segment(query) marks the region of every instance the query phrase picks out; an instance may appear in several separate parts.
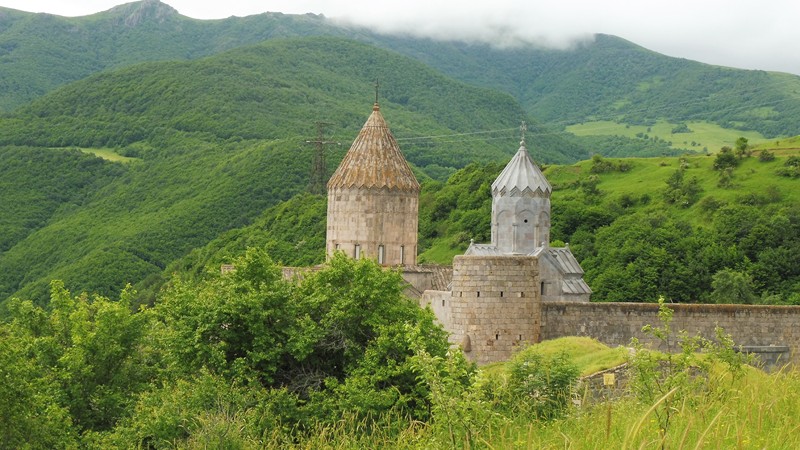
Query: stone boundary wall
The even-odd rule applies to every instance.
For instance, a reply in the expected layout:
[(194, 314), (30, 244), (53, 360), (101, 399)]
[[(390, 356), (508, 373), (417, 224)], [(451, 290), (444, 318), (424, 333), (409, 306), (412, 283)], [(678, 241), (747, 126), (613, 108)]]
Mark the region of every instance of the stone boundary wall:
[[(667, 304), (674, 312), (671, 328), (675, 331), (684, 330), (693, 335), (698, 334), (713, 340), (715, 326), (721, 326), (726, 333), (731, 335), (736, 345), (745, 347), (774, 346), (787, 346), (790, 354), (787, 362), (798, 363), (800, 352), (800, 307), (791, 306), (687, 304)], [(654, 345), (654, 341), (641, 332), (642, 327), (648, 324), (659, 326), (657, 303), (599, 303), (547, 302), (542, 304), (541, 339), (545, 340), (566, 336), (587, 336), (595, 338), (608, 345), (628, 345), (632, 337), (637, 337), (640, 341)]]

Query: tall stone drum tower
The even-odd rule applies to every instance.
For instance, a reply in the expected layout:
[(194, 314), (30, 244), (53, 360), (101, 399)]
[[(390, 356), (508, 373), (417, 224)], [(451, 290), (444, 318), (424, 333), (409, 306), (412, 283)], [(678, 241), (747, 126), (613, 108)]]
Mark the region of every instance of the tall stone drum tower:
[(328, 192), (326, 250), (328, 257), (338, 250), (353, 258), (371, 258), (383, 265), (416, 265), (418, 218), (418, 206), (420, 185), (403, 156), (380, 111), (377, 101), (371, 114), (339, 166), (330, 179), (327, 186)]

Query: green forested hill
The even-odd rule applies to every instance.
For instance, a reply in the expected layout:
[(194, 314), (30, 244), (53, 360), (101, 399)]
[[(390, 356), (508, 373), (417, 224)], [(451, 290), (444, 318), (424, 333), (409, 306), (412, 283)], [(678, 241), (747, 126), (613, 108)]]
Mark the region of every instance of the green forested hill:
[(204, 21), (184, 17), (171, 7), (156, 0), (144, 0), (118, 6), (107, 11), (88, 16), (71, 18), (45, 14), (34, 14), (0, 7), (0, 74), (0, 110), (9, 111), (64, 84), (84, 78), (99, 71), (150, 61), (194, 59), (272, 38), (318, 34), (339, 35), (345, 34), (315, 15), (285, 15), (278, 13), (267, 13), (251, 17)]
[[(568, 244), (584, 268), (595, 301), (634, 301), (654, 302), (661, 296), (673, 302), (724, 302), (786, 304), (800, 304), (800, 190), (800, 158), (793, 152), (775, 152), (773, 160), (759, 152), (733, 159), (732, 166), (714, 169), (725, 158), (711, 156), (611, 159), (599, 157), (573, 165), (550, 166), (544, 171), (554, 188), (552, 199), (552, 232), (553, 246)], [(267, 211), (251, 225), (224, 233), (206, 246), (196, 249), (169, 269), (199, 276), (205, 269), (214, 271), (250, 246), (265, 248), (280, 262), (290, 265), (307, 265), (323, 261), (325, 198), (303, 194)], [(420, 262), (451, 264), (453, 255), (462, 254), (472, 238), (478, 243), (490, 241), (491, 184), (503, 168), (503, 163), (472, 164), (452, 175), (446, 183), (427, 180), (420, 196)]]
[[(59, 213), (38, 221), (17, 223), (18, 231), (0, 252), (0, 299), (14, 294), (44, 300), (51, 278), (63, 279), (69, 288), (112, 295), (128, 282), (146, 286), (159, 282), (161, 273), (173, 260), (206, 243), (225, 230), (247, 224), (265, 209), (302, 191), (308, 184), (312, 147), (305, 142), (316, 137), (316, 121), (330, 122), (325, 138), (342, 144), (330, 147), (330, 170), (338, 162), (372, 110), (375, 78), (381, 79), (380, 106), (409, 160), (422, 172), (444, 175), (473, 161), (503, 160), (516, 150), (519, 123), (526, 115), (511, 96), (457, 82), (409, 58), (352, 41), (328, 38), (308, 38), (271, 41), (191, 62), (148, 63), (100, 74), (65, 86), (0, 119), (0, 145), (35, 147), (23, 164), (33, 164), (44, 150), (53, 147), (109, 147), (138, 159), (123, 168), (106, 163), (114, 178), (102, 177), (81, 192), (80, 206), (67, 199), (39, 208), (56, 208)], [(543, 131), (535, 139), (542, 158), (555, 162), (576, 161), (587, 154), (579, 148)], [(63, 163), (31, 175), (29, 186), (48, 185), (43, 179), (63, 171), (69, 180), (77, 169)], [(17, 192), (13, 182), (1, 196), (13, 199)]]
[[(145, 61), (194, 59), (239, 46), (276, 38), (317, 35), (348, 37), (406, 54), (461, 81), (510, 93), (532, 117), (558, 127), (584, 122), (611, 121), (629, 125), (648, 125), (664, 119), (676, 127), (690, 121), (708, 121), (726, 129), (753, 130), (767, 138), (800, 135), (800, 76), (724, 68), (658, 54), (614, 36), (599, 35), (568, 50), (553, 50), (530, 46), (500, 49), (487, 45), (459, 43), (377, 34), (365, 29), (342, 27), (320, 16), (268, 13), (246, 17), (204, 21), (186, 18), (158, 0), (143, 0), (86, 17), (70, 18), (0, 9), (0, 110), (11, 110), (63, 84), (103, 70)], [(630, 148), (628, 155), (650, 154), (641, 143)]]
[[(797, 288), (800, 284), (800, 199), (798, 193), (798, 169), (800, 158), (791, 154), (756, 153), (738, 158), (729, 153), (728, 165), (723, 165), (724, 157), (701, 156), (670, 158), (593, 159), (569, 166), (551, 166), (544, 171), (553, 186), (551, 239), (559, 246), (567, 242), (584, 269), (595, 301), (655, 301), (660, 295), (674, 302), (755, 302), (800, 304)], [(491, 202), (489, 185), (502, 168), (491, 164), (470, 166), (459, 172), (437, 190), (429, 185), (421, 199), (420, 235), (423, 260), (446, 261), (464, 250), (472, 237), (478, 242), (489, 241)]]
[[(410, 159), (422, 167), (434, 163), (448, 167), (460, 167), (474, 160), (491, 160), (509, 151), (503, 143), (491, 143), (499, 130), (506, 143), (516, 140), (514, 129), (526, 115), (512, 97), (450, 80), (422, 64), (402, 56), (352, 41), (330, 38), (307, 38), (296, 40), (275, 40), (192, 62), (149, 63), (93, 76), (60, 89), (17, 110), (14, 115), (0, 120), (0, 145), (67, 146), (94, 147), (156, 146), (167, 134), (175, 132), (192, 133), (204, 139), (223, 140), (301, 138), (315, 120), (330, 120), (333, 134), (358, 118), (357, 105), (374, 98), (373, 80), (380, 79), (382, 108), (395, 116), (391, 123), (396, 137), (402, 141)], [(564, 162), (585, 157), (585, 152), (543, 130), (535, 136), (545, 159)], [(454, 132), (478, 133), (477, 137), (438, 139), (430, 137)], [(412, 113), (423, 110), (432, 117), (428, 120), (418, 120)], [(488, 136), (480, 134), (488, 131), (496, 134)]]
[(565, 124), (599, 120), (611, 120), (631, 124), (651, 124), (660, 118), (675, 122), (706, 120), (728, 128), (757, 131), (767, 136), (800, 134), (797, 118), (800, 114), (800, 76), (725, 68), (662, 55), (615, 36), (598, 34), (592, 41), (580, 44), (569, 50), (552, 50), (536, 48), (523, 48), (499, 50), (487, 45), (429, 42), (420, 49), (414, 39), (395, 38), (389, 45), (410, 54), (458, 79), (512, 93), (533, 117), (544, 122)]
[(55, 151), (48, 149), (20, 147), (0, 147), (0, 205), (4, 205), (0, 214), (0, 254), (24, 238), (30, 232), (43, 226), (57, 214), (63, 215), (82, 206), (95, 191), (112, 181), (126, 170), (122, 164), (106, 164), (100, 159), (84, 154), (77, 150)]

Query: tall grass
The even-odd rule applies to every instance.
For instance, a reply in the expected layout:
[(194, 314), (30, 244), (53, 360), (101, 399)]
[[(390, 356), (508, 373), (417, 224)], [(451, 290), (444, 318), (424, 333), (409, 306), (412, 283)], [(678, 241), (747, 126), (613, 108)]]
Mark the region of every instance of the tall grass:
[[(800, 377), (797, 371), (786, 369), (770, 375), (751, 368), (745, 377), (735, 381), (723, 375), (715, 381), (716, 387), (704, 395), (686, 399), (674, 410), (673, 423), (667, 433), (660, 430), (652, 412), (657, 405), (643, 404), (631, 397), (594, 403), (582, 408), (574, 408), (567, 417), (551, 422), (539, 422), (518, 416), (485, 430), (469, 447), (465, 444), (461, 448), (512, 449), (633, 449), (646, 448), (689, 449), (800, 449)], [(357, 433), (357, 427), (342, 423), (339, 427), (324, 429), (291, 447), (298, 448), (348, 449), (353, 448), (449, 448), (448, 443), (434, 425), (413, 424), (399, 434), (382, 434), (378, 431), (369, 435)]]
[[(323, 425), (302, 431), (278, 428), (255, 433), (247, 414), (218, 414), (196, 418), (190, 440), (174, 444), (176, 448), (198, 449), (203, 448), (248, 449), (276, 448), (295, 449), (434, 449), (445, 448), (484, 449), (798, 449), (800, 443), (800, 372), (789, 368), (769, 374), (748, 366), (742, 376), (734, 377), (721, 364), (711, 367), (707, 389), (673, 403), (669, 430), (662, 429), (654, 414), (674, 392), (669, 392), (649, 405), (629, 395), (591, 400), (589, 392), (580, 393), (584, 396), (581, 406), (572, 406), (564, 416), (556, 420), (542, 421), (526, 416), (488, 416), (486, 411), (458, 406), (459, 411), (473, 411), (475, 418), (466, 422), (481, 423), (468, 438), (454, 438), (446, 424), (416, 422), (389, 414), (376, 423), (363, 418), (345, 417), (334, 425)], [(569, 348), (576, 360), (584, 360), (579, 366), (582, 372), (589, 366), (596, 365), (588, 355), (595, 354), (600, 359), (607, 359), (609, 351), (618, 355), (622, 349), (609, 349), (587, 338), (567, 338), (542, 343), (545, 354)], [(503, 365), (491, 365), (487, 371), (485, 381), (504, 376)], [(463, 395), (461, 402), (475, 401), (468, 395)], [(613, 358), (608, 364), (616, 364), (619, 360)]]

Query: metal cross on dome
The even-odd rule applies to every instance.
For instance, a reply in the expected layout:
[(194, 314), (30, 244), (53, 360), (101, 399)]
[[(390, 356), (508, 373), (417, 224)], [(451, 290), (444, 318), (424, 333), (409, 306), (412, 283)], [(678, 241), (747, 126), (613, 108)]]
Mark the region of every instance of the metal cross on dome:
[(522, 121), (521, 124), (520, 128), (521, 132), (521, 141), (520, 143), (521, 145), (525, 145), (525, 133), (527, 130), (527, 126), (525, 121)]

